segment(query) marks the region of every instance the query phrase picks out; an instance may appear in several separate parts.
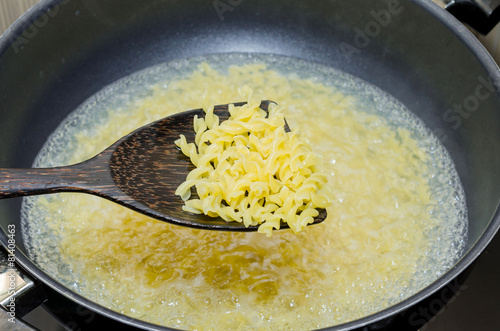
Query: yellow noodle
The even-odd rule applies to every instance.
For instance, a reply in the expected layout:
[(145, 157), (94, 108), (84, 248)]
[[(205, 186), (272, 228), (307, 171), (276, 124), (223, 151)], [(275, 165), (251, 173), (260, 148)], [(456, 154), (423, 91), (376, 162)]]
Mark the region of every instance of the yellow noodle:
[[(456, 214), (454, 187), (448, 185), (436, 186), (450, 191), (447, 199), (437, 201), (429, 181), (437, 169), (430, 167), (434, 160), (446, 160), (446, 154), (431, 152), (419, 137), (421, 130), (406, 119), (403, 126), (411, 129), (395, 130), (392, 120), (401, 117), (390, 103), (376, 101), (362, 107), (364, 89), (352, 91), (275, 71), (273, 65), (251, 64), (230, 67), (227, 72), (217, 70), (205, 63), (192, 70), (182, 65), (185, 78), (166, 76), (145, 96), (137, 97), (127, 109), (107, 104), (110, 109), (109, 116), (102, 122), (95, 120), (96, 106), (91, 104), (86, 113), (92, 120), (92, 129), (71, 126), (69, 137), (75, 139), (77, 147), (67, 155), (69, 164), (91, 157), (137, 127), (179, 111), (200, 107), (200, 96), (205, 90), (210, 98), (204, 106), (242, 101), (236, 86), (250, 85), (253, 89), (253, 97), (268, 98), (285, 107), (287, 121), (311, 146), (325, 168), (335, 206), (328, 208), (328, 217), (322, 224), (311, 226), (296, 234), (287, 230), (274, 231), (271, 239), (256, 233), (238, 233), (196, 230), (156, 221), (101, 198), (79, 194), (62, 194), (31, 198), (35, 203), (29, 213), (30, 256), (58, 281), (95, 302), (120, 313), (154, 323), (188, 330), (311, 330), (345, 322), (372, 314), (401, 300), (422, 289), (453, 265), (460, 245), (453, 246), (462, 236)], [(285, 202), (293, 207), (288, 188), (280, 189), (280, 183), (271, 175), (260, 174), (255, 181), (267, 183), (270, 192), (266, 206), (259, 211), (268, 220), (261, 225), (272, 231), (285, 214), (282, 207)], [(236, 200), (249, 198), (243, 194), (249, 177), (237, 183), (234, 178), (245, 172), (244, 164), (224, 159), (223, 185), (234, 188), (229, 194)], [(285, 138), (276, 132), (262, 143), (272, 142), (270, 155), (284, 148)], [(236, 136), (235, 145), (252, 162), (248, 137)], [(309, 177), (297, 193), (296, 201), (309, 194), (308, 185), (322, 182), (325, 178)], [(204, 208), (200, 199), (188, 199), (185, 208), (197, 213)], [(274, 165), (270, 173), (289, 170), (279, 168), (279, 157), (264, 162), (265, 168)], [(222, 216), (236, 218), (230, 212), (237, 207), (234, 203), (221, 209)], [(444, 213), (430, 213), (439, 202), (451, 207)], [(51, 166), (58, 155), (56, 150), (39, 166)], [(237, 121), (246, 121), (253, 115), (250, 108)], [(297, 219), (312, 217), (307, 211), (299, 211)], [(211, 146), (197, 143), (200, 154)], [(376, 106), (386, 113), (365, 111)], [(309, 71), (302, 71), (291, 65), (291, 70), (309, 75)], [(206, 131), (204, 119), (196, 131)], [(290, 165), (291, 157), (284, 157), (282, 161)], [(197, 166), (213, 168), (210, 162)], [(254, 220), (246, 216), (245, 222), (251, 224)], [(451, 170), (444, 168), (439, 176)], [(54, 139), (59, 143), (69, 139)]]
[[(203, 213), (212, 217), (220, 217), (229, 222), (243, 222), (246, 226), (259, 225), (258, 232), (271, 236), (273, 229), (280, 229), (280, 222), (286, 223), (296, 233), (314, 221), (314, 217), (319, 214), (316, 208), (326, 208), (330, 203), (326, 186), (326, 177), (320, 174), (315, 156), (304, 142), (300, 140), (296, 132), (288, 133), (283, 128), (285, 123), (282, 107), (270, 104), (269, 116), (259, 108), (260, 101), (251, 99), (253, 92), (246, 86), (239, 91), (248, 98), (248, 103), (240, 107), (231, 106), (229, 119), (221, 123), (213, 112), (214, 106), (205, 104), (205, 119), (194, 117), (195, 144), (187, 142), (184, 135), (174, 142), (192, 162), (197, 167), (188, 174), (186, 181), (179, 186), (175, 193), (185, 201), (185, 211), (195, 213)], [(191, 203), (187, 201), (191, 196), (191, 187), (196, 187), (198, 199)], [(274, 195), (282, 191), (286, 198), (274, 199)]]

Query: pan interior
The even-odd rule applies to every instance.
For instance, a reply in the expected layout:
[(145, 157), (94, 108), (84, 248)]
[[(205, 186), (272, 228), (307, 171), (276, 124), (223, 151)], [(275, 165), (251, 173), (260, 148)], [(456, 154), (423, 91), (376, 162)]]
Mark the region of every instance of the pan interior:
[[(427, 153), (425, 167), (429, 169), (425, 180), (431, 189), (432, 203), (416, 213), (410, 223), (432, 220), (417, 237), (406, 233), (409, 238), (420, 238), (421, 243), (401, 238), (400, 245), (421, 249), (404, 256), (393, 256), (396, 264), (409, 257), (411, 274), (400, 271), (392, 273), (396, 277), (376, 282), (360, 282), (324, 285), (323, 280), (296, 277), (288, 280), (293, 288), (306, 288), (304, 293), (281, 293), (285, 296), (268, 300), (269, 292), (285, 280), (261, 278), (249, 285), (250, 296), (265, 295), (260, 302), (262, 309), (252, 307), (251, 326), (265, 326), (267, 322), (291, 326), (292, 321), (278, 321), (275, 316), (297, 315), (297, 306), (304, 305), (293, 296), (323, 298), (313, 305), (313, 324), (299, 326), (303, 328), (320, 327), (345, 322), (373, 313), (398, 302), (422, 289), (450, 269), (462, 254), (466, 241), (467, 217), (464, 194), (453, 163), (445, 149), (420, 120), (394, 98), (361, 80), (333, 69), (293, 58), (258, 54), (219, 54), (176, 61), (149, 68), (109, 86), (91, 98), (67, 118), (51, 136), (33, 164), (37, 167), (56, 166), (80, 161), (91, 156), (131, 130), (173, 112), (199, 107), (204, 89), (186, 91), (181, 82), (195, 71), (200, 77), (212, 75), (212, 70), (231, 75), (230, 65), (257, 67), (261, 69), (247, 70), (247, 76), (240, 83), (252, 86), (256, 95), (267, 93), (262, 87), (272, 82), (273, 74), (284, 78), (280, 81), (315, 86), (326, 90), (325, 98), (337, 98), (344, 108), (338, 110), (348, 116), (359, 115), (368, 132), (384, 125), (399, 133), (387, 139), (396, 143), (402, 140), (401, 130), (408, 130), (416, 146)], [(180, 261), (153, 263), (161, 254), (157, 252), (142, 256), (140, 261), (130, 260), (129, 264), (155, 269), (156, 276), (132, 281), (140, 290), (132, 290), (119, 272), (121, 264), (126, 269), (124, 262), (116, 259), (124, 245), (106, 246), (104, 230), (109, 234), (111, 227), (105, 210), (122, 214), (122, 207), (100, 210), (100, 203), (91, 196), (87, 206), (94, 206), (91, 212), (82, 210), (81, 217), (68, 222), (63, 213), (52, 212), (46, 207), (54, 203), (63, 205), (75, 195), (58, 195), (49, 197), (25, 199), (23, 207), (23, 231), (26, 235), (30, 257), (42, 268), (66, 286), (103, 305), (128, 315), (156, 323), (180, 327), (194, 327), (183, 314), (190, 315), (196, 320), (207, 314), (182, 312), (183, 305), (209, 307), (225, 305), (238, 316), (245, 316), (245, 298), (231, 294), (232, 288), (222, 280), (218, 281), (220, 291), (211, 299), (206, 291), (203, 295), (187, 290), (203, 280), (194, 276), (180, 288), (168, 283), (167, 274), (179, 281), (183, 276), (170, 271)], [(144, 219), (141, 224), (176, 236), (184, 249), (191, 247), (193, 251), (185, 253), (195, 265), (205, 253), (208, 260), (221, 242), (231, 241), (233, 246), (253, 245), (278, 253), (297, 240), (305, 243), (320, 242), (333, 249), (317, 252), (335, 254), (335, 239), (322, 237), (319, 227), (298, 236), (285, 232), (278, 234), (269, 241), (255, 234), (217, 234), (175, 227)], [(300, 114), (316, 118), (315, 108), (286, 114), (291, 127), (296, 126), (307, 135), (324, 128), (325, 123), (317, 122), (313, 128)], [(81, 136), (100, 137), (113, 120), (130, 118), (122, 132), (114, 132), (115, 136), (97, 140), (100, 146), (80, 146)], [(145, 105), (158, 93), (178, 89), (177, 107), (158, 112), (159, 101)], [(117, 235), (130, 242), (145, 233), (124, 233), (132, 228), (123, 225), (139, 216), (132, 214), (132, 219), (115, 219)], [(96, 236), (90, 242), (104, 245), (104, 251), (85, 251), (90, 239), (79, 236), (86, 228), (92, 228)], [(220, 261), (215, 265), (238, 269), (237, 279), (243, 280), (249, 269), (241, 267), (242, 261), (226, 265)], [(364, 299), (350, 297), (340, 305), (336, 299), (350, 291), (363, 293)], [(360, 214), (354, 222), (359, 222), (360, 228), (369, 227), (372, 217)], [(298, 105), (273, 94), (264, 98), (287, 104), (290, 109)], [(329, 213), (331, 222), (346, 222), (333, 206)], [(296, 250), (284, 264), (302, 264)], [(314, 147), (320, 155), (330, 141), (316, 141)], [(68, 254), (68, 241), (83, 249), (78, 253)], [(340, 273), (331, 264), (325, 278)], [(86, 264), (79, 260), (88, 258), (90, 253), (94, 254), (94, 263)], [(324, 160), (331, 164), (343, 162), (340, 156)], [(265, 261), (274, 261), (268, 253), (258, 252)], [(342, 191), (336, 193), (337, 204), (342, 204)], [(145, 237), (140, 240), (146, 248), (151, 238)], [(89, 274), (100, 274), (100, 280), (85, 277)], [(134, 112), (139, 108), (147, 110), (138, 117)], [(226, 275), (230, 280), (231, 269), (215, 275)], [(242, 100), (217, 100), (216, 104)], [(340, 175), (331, 170), (329, 180)], [(363, 283), (364, 289), (357, 290), (355, 284)], [(143, 305), (136, 305), (141, 298), (147, 298)], [(207, 249), (195, 255), (197, 247)], [(303, 264), (304, 273), (312, 264)], [(312, 240), (308, 233), (321, 236)], [(365, 267), (377, 262), (366, 260)], [(349, 267), (344, 263), (342, 268), (354, 268), (355, 262)], [(171, 105), (171, 100), (163, 100), (165, 105)], [(393, 208), (401, 208), (395, 200)], [(335, 287), (343, 293), (330, 291)], [(92, 220), (85, 218), (90, 214), (94, 215)], [(317, 282), (312, 288), (307, 282)], [(390, 225), (397, 228), (398, 220)], [(135, 308), (127, 305), (133, 301)], [(314, 100), (305, 100), (306, 105)], [(299, 90), (295, 85), (292, 92)]]

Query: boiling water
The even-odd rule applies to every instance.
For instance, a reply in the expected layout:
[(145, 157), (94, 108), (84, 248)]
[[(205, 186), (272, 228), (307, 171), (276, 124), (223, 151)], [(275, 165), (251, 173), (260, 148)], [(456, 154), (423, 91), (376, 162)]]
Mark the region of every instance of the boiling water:
[(230, 54), (182, 60), (146, 69), (105, 88), (72, 113), (50, 137), (35, 162), (35, 167), (49, 167), (79, 162), (96, 154), (127, 133), (152, 121), (179, 111), (200, 107), (205, 92), (218, 104), (241, 101), (237, 87), (249, 85), (257, 98), (273, 100), (286, 107), (285, 115), (290, 126), (298, 129), (322, 159), (334, 202), (324, 223), (310, 227), (296, 235), (288, 231), (278, 231), (270, 238), (254, 233), (222, 233), (182, 228), (150, 219), (100, 198), (82, 194), (64, 194), (26, 198), (23, 205), (23, 230), (30, 255), (38, 265), (69, 288), (102, 305), (127, 315), (162, 325), (192, 329), (308, 329), (333, 325), (363, 317), (403, 300), (437, 279), (457, 261), (466, 241), (467, 216), (463, 191), (449, 155), (423, 123), (395, 99), (367, 83), (339, 71), (295, 59), (265, 55)]

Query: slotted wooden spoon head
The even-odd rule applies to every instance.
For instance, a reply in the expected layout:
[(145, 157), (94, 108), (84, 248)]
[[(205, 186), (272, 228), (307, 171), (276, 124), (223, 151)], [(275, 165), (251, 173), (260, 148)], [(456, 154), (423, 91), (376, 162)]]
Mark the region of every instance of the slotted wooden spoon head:
[[(176, 190), (185, 180), (187, 175), (194, 167), (189, 159), (174, 144), (181, 134), (185, 136), (188, 142), (194, 141), (195, 133), (193, 129), (193, 116), (204, 117), (206, 113), (201, 109), (194, 109), (165, 118), (141, 128), (123, 138), (112, 146), (113, 151), (109, 161), (111, 176), (115, 184), (132, 199), (127, 201), (128, 205), (139, 211), (161, 220), (179, 225), (197, 228), (216, 230), (239, 231), (256, 231), (258, 226), (245, 227), (241, 222), (227, 222), (220, 218), (214, 218), (204, 215), (188, 213), (182, 210), (184, 203), (179, 196), (174, 195)], [(228, 105), (219, 105), (214, 107), (214, 112), (222, 121), (229, 118)], [(326, 210), (321, 209), (313, 224), (321, 223), (326, 217)], [(260, 107), (267, 111), (270, 101), (263, 101)], [(282, 221), (281, 228), (288, 228), (287, 224)], [(233, 104), (241, 107), (245, 102)], [(287, 125), (285, 129), (289, 131)]]

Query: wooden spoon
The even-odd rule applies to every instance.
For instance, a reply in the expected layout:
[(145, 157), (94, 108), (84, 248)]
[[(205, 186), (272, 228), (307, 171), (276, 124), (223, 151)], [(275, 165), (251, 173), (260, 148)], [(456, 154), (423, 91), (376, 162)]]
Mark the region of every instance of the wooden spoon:
[[(240, 231), (256, 231), (258, 226), (245, 227), (241, 222), (227, 222), (220, 218), (213, 218), (209, 216), (189, 213), (182, 210), (184, 202), (174, 193), (179, 185), (185, 181), (187, 175), (194, 167), (190, 161), (174, 144), (181, 134), (185, 135), (188, 141), (194, 141), (193, 116), (205, 117), (203, 109), (194, 109), (167, 117), (142, 127), (124, 137), (96, 156), (84, 162), (69, 166), (52, 168), (14, 169), (0, 169), (0, 199), (7, 198), (63, 192), (80, 192), (93, 194), (105, 198), (142, 213), (160, 220), (183, 226), (213, 230)], [(221, 121), (229, 118), (228, 105), (216, 105), (213, 112), (218, 115)], [(313, 224), (322, 222), (326, 217), (326, 210), (321, 209)], [(271, 101), (266, 100), (261, 103), (260, 107), (267, 111)], [(288, 228), (288, 224), (281, 222), (281, 228)], [(234, 103), (234, 106), (242, 106), (246, 102)]]

